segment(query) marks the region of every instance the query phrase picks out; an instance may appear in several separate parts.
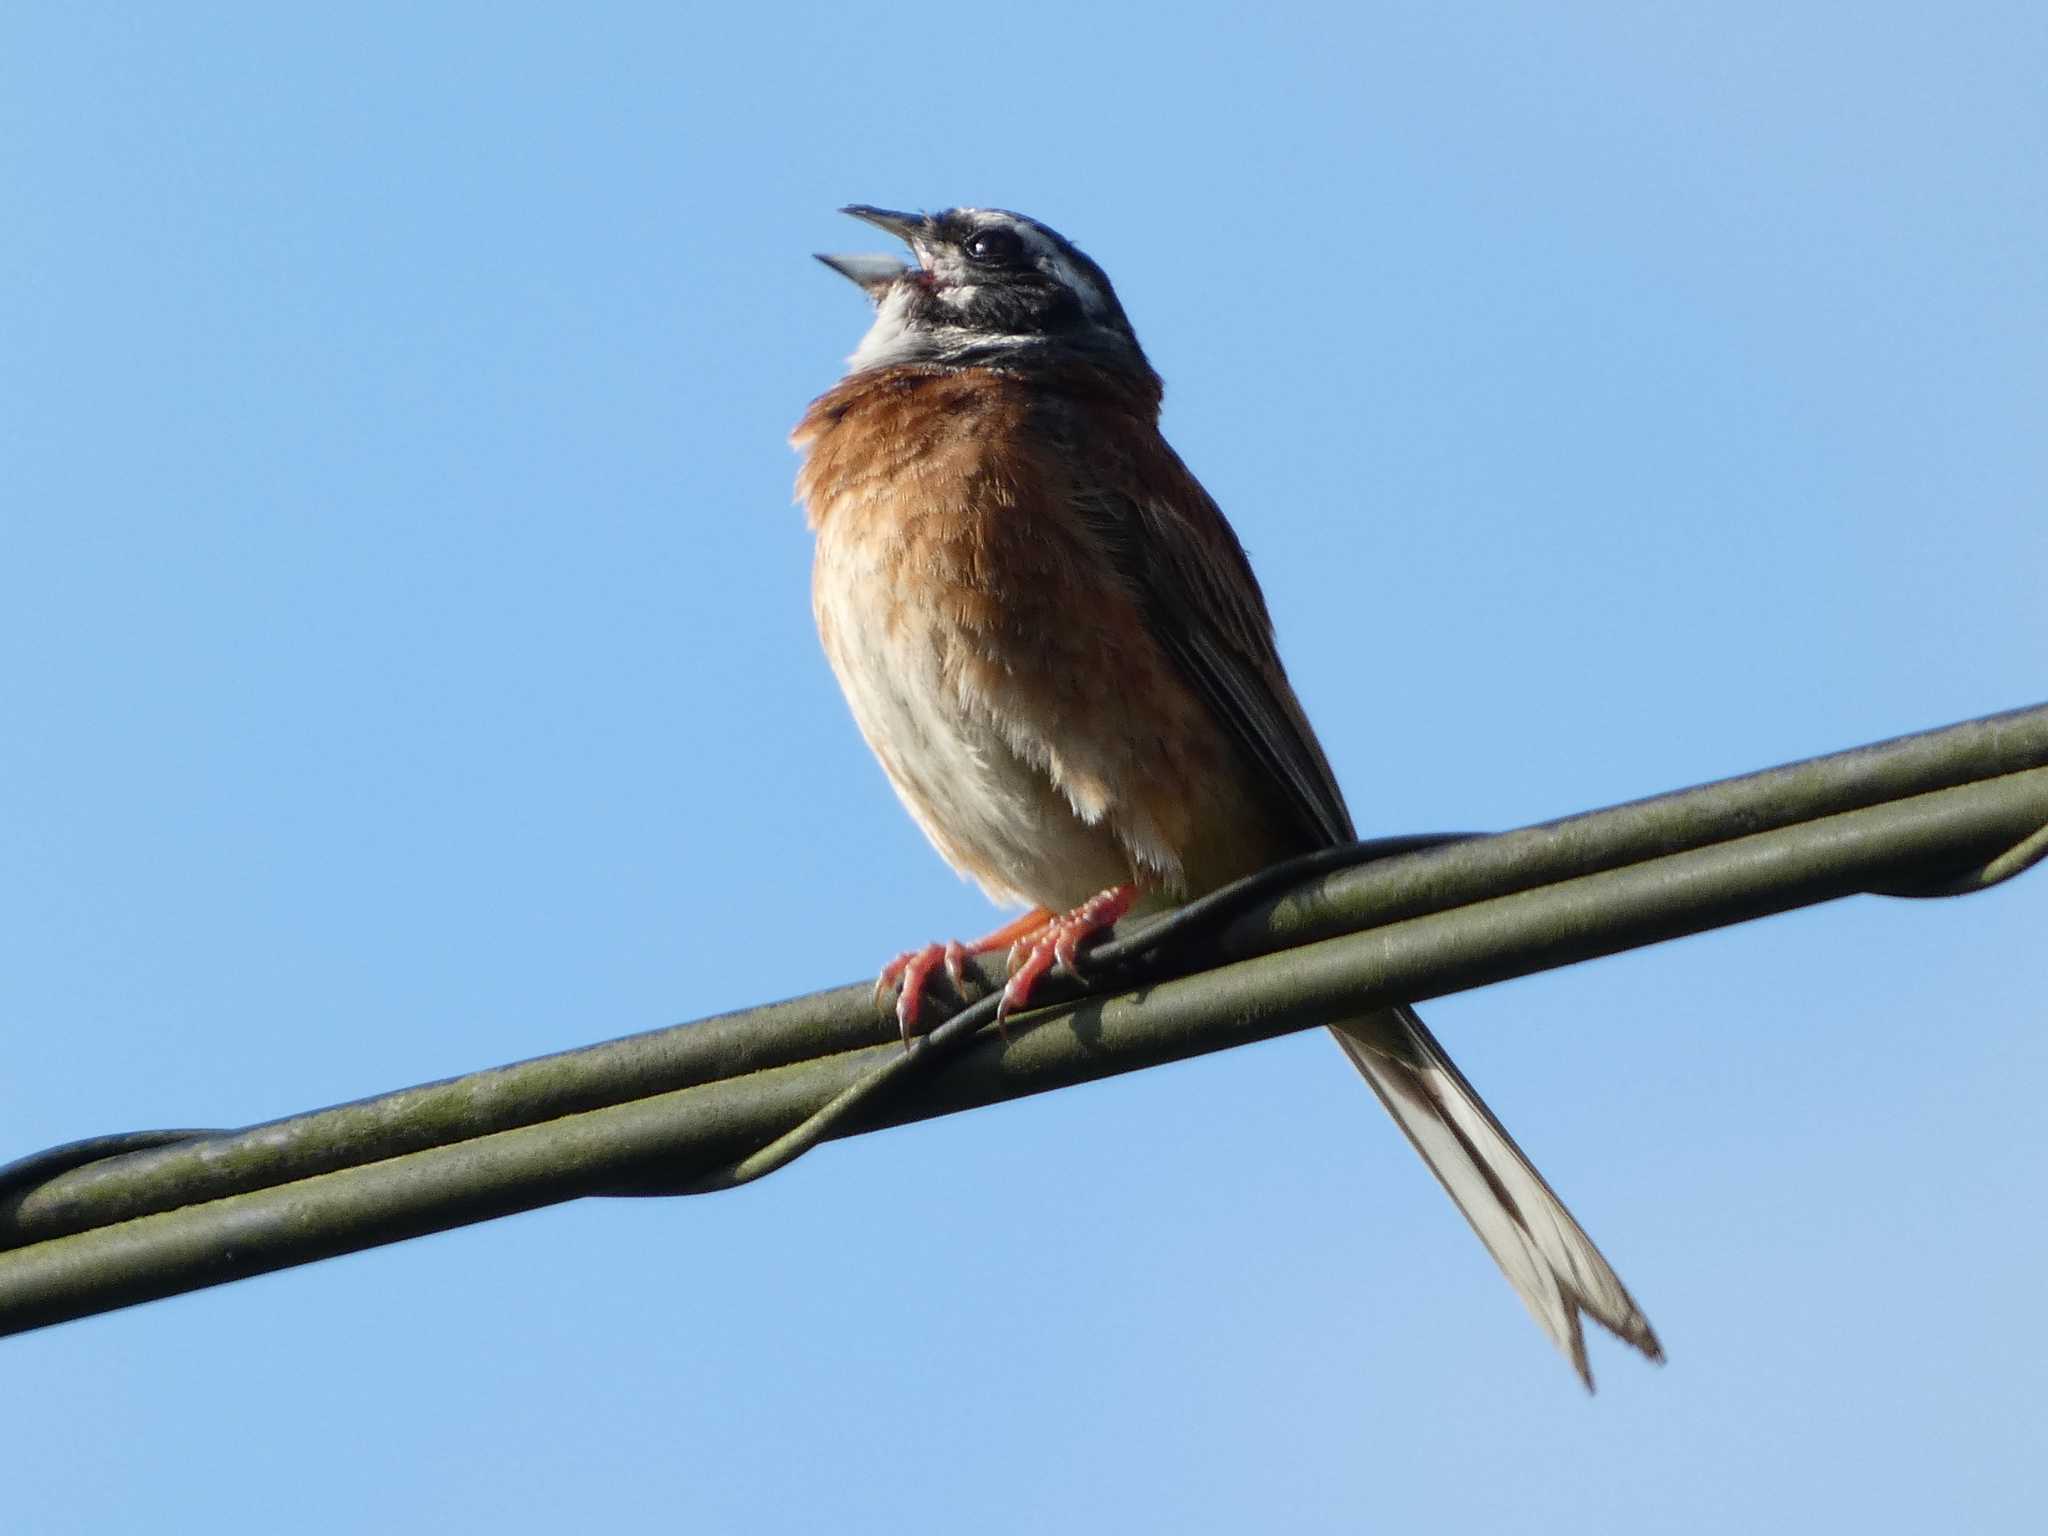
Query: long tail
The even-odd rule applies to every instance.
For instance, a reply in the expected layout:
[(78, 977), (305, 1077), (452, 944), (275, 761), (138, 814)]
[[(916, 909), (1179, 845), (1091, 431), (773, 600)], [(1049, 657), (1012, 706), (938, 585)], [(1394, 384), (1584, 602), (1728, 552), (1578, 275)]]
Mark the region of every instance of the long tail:
[(1589, 1391), (1593, 1388), (1581, 1323), (1582, 1312), (1657, 1363), (1664, 1353), (1648, 1321), (1606, 1260), (1410, 1007), (1403, 1006), (1331, 1026), (1333, 1034), (1450, 1195), (1545, 1331), (1565, 1354)]

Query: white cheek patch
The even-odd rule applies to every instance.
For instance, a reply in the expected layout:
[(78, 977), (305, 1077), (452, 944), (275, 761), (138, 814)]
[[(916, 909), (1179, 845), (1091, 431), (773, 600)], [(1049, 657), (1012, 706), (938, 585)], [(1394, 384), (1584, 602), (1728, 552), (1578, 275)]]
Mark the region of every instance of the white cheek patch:
[[(911, 290), (900, 286), (886, 293), (878, 306), (874, 322), (846, 363), (848, 374), (899, 364), (936, 360), (959, 360), (972, 351), (1032, 346), (1039, 338), (1025, 336), (990, 335), (965, 324), (953, 325), (913, 322), (910, 313)], [(941, 292), (942, 301), (957, 305), (970, 301), (976, 290), (972, 286)]]

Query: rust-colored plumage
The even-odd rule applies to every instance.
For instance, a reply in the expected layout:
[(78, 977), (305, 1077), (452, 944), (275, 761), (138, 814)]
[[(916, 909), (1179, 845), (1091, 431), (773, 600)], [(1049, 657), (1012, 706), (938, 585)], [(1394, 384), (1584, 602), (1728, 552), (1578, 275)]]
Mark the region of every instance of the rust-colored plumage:
[[(861, 208), (847, 210), (905, 238), (918, 260), (913, 268), (870, 256), (823, 258), (869, 292), (878, 314), (847, 378), (812, 404), (792, 439), (806, 457), (797, 485), (817, 538), (813, 601), (823, 644), (862, 731), (907, 808), (943, 856), (994, 898), (1035, 909), (974, 948), (1020, 940), (1004, 1008), (1024, 1002), (1035, 979), (1135, 904), (1183, 900), (1296, 853), (1353, 839), (1352, 821), (1329, 765), (1285, 676), (1260, 588), (1227, 521), (1157, 430), (1160, 388), (1100, 267), (1043, 225), (1003, 211), (962, 209), (928, 217)], [(1580, 1316), (1590, 1316), (1655, 1360), (1660, 1346), (1625, 1287), (1410, 1008), (1330, 1019), (1331, 1030), (1589, 1387)], [(903, 955), (886, 970), (908, 1037), (926, 977), (964, 950), (937, 945)]]
[[(934, 728), (907, 729), (902, 709), (854, 706), (894, 786), (941, 853), (995, 897), (1064, 911), (1105, 887), (1132, 882), (1167, 899), (1210, 888), (1316, 844), (1269, 791), (1153, 631), (1102, 530), (1079, 514), (1095, 463), (1061, 455), (1043, 426), (1049, 399), (1104, 424), (1156, 413), (1156, 401), (1078, 370), (1027, 380), (990, 370), (902, 366), (854, 376), (813, 404), (793, 438), (808, 456), (798, 484), (818, 539), (814, 601), (825, 648), (842, 678), (876, 663), (913, 688), (936, 682), (966, 737), (1002, 738), (1021, 759), (1035, 817), (1024, 828), (1036, 845), (1047, 821), (1066, 820), (1056, 862), (1010, 846), (1011, 820), (960, 807), (957, 756), (928, 756)], [(1147, 422), (1142, 433), (1104, 433), (1103, 441), (1138, 439), (1151, 462), (1119, 464), (1121, 482), (1164, 506), (1185, 506), (1192, 479)], [(1205, 496), (1196, 503), (1212, 524), (1184, 535), (1243, 558)], [(1291, 704), (1258, 606), (1251, 635)]]

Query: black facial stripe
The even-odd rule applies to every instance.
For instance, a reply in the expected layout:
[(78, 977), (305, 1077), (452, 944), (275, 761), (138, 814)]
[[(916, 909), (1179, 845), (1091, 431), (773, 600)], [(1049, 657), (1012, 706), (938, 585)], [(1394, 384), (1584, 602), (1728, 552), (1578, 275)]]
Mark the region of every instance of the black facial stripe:
[[(932, 216), (922, 241), (938, 249), (931, 269), (907, 274), (896, 292), (903, 333), (886, 351), (892, 357), (918, 357), (917, 333), (926, 336), (924, 356), (946, 362), (1036, 367), (1062, 357), (1085, 357), (1098, 366), (1117, 366), (1150, 378), (1150, 368), (1102, 267), (1050, 229), (1024, 217), (995, 210), (954, 210)], [(963, 245), (978, 234), (1000, 229), (1014, 233), (1024, 249), (1009, 261), (974, 260)], [(1057, 261), (1066, 283), (1042, 268)]]
[(1080, 302), (1073, 295), (1043, 280), (1033, 283), (996, 282), (977, 284), (973, 299), (956, 311), (961, 321), (972, 328), (998, 334), (1055, 334), (1081, 328), (1088, 323)]

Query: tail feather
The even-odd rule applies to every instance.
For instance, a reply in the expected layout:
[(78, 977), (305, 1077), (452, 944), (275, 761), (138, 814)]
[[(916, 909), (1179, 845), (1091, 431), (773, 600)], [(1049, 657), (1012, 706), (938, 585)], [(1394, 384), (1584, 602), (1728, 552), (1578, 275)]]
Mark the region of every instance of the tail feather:
[(1581, 1323), (1583, 1313), (1656, 1362), (1663, 1360), (1663, 1351), (1647, 1320), (1609, 1264), (1413, 1011), (1404, 1006), (1332, 1025), (1332, 1033), (1450, 1195), (1537, 1320), (1569, 1360), (1589, 1391), (1593, 1388)]

